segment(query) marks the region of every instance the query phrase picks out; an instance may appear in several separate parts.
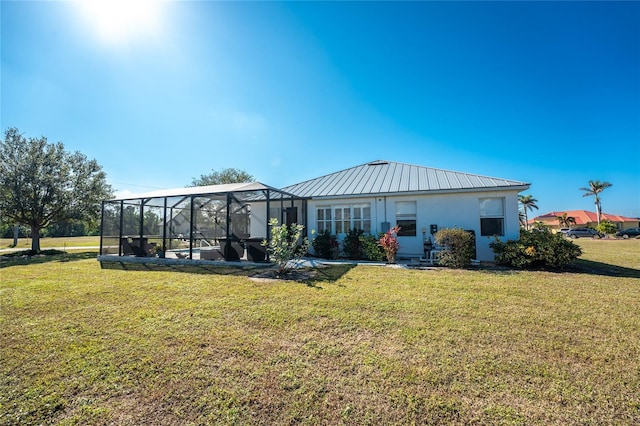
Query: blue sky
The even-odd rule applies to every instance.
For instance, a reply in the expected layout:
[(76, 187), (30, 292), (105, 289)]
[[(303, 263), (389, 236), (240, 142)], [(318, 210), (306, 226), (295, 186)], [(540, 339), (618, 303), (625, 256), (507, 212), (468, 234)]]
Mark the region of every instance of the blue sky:
[(263, 183), (281, 187), (377, 159), (388, 160), (530, 182), (529, 193), (538, 199), (539, 212), (576, 209), (594, 210), (592, 198), (583, 198), (580, 189), (594, 179), (614, 183), (601, 195), (604, 212), (640, 217), (640, 2), (321, 2), (253, 3), (195, 1), (153, 2), (111, 1), (92, 7), (80, 2), (1, 1), (1, 128), (17, 127), (27, 136), (44, 136), (97, 160), (106, 170), (109, 182), (122, 194), (185, 186), (198, 176), (229, 166), (246, 170)]

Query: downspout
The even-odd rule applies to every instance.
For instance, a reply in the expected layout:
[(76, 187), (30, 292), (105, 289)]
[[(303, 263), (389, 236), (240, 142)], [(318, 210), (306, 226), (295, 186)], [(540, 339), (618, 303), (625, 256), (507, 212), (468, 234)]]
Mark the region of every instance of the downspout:
[(388, 222), (387, 215), (387, 197), (385, 196), (383, 197), (384, 203), (384, 221), (387, 222)]

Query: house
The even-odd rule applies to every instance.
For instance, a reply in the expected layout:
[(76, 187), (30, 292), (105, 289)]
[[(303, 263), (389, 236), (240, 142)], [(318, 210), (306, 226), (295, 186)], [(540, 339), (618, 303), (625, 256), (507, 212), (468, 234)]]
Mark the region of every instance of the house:
[[(528, 222), (532, 224), (537, 222), (541, 222), (554, 230), (561, 229), (558, 218), (563, 216), (564, 214), (575, 219), (575, 225), (572, 227), (591, 227), (595, 228), (598, 224), (597, 219), (597, 213), (584, 210), (573, 210), (569, 211), (554, 211), (535, 217)], [(613, 214), (601, 213), (601, 220), (608, 220), (617, 226), (618, 230), (625, 230), (631, 228), (640, 227), (640, 219), (636, 218), (630, 218)]]
[(320, 231), (326, 230), (341, 237), (351, 228), (358, 228), (373, 234), (386, 231), (396, 225), (400, 225), (398, 258), (420, 257), (424, 255), (423, 242), (434, 235), (438, 229), (456, 227), (471, 231), (476, 235), (476, 258), (480, 260), (494, 260), (494, 255), (488, 244), (497, 236), (503, 239), (519, 239), (518, 193), (529, 188), (530, 184), (523, 182), (382, 160), (378, 160), (285, 187), (283, 191), (308, 200), (306, 221), (310, 230)]
[(276, 218), (282, 223), (298, 223), (304, 225), (309, 239), (313, 239), (313, 233), (325, 230), (343, 239), (348, 230), (356, 228), (375, 235), (398, 225), (400, 229), (398, 258), (411, 258), (424, 256), (423, 243), (440, 229), (455, 227), (467, 230), (475, 235), (476, 259), (493, 261), (494, 255), (488, 244), (497, 236), (504, 240), (519, 238), (518, 192), (529, 189), (530, 183), (381, 160), (377, 160), (278, 189), (257, 182), (184, 188), (157, 191), (103, 202), (100, 256), (146, 255), (159, 248), (170, 257), (215, 260), (263, 259), (260, 242), (270, 236), (269, 219)]

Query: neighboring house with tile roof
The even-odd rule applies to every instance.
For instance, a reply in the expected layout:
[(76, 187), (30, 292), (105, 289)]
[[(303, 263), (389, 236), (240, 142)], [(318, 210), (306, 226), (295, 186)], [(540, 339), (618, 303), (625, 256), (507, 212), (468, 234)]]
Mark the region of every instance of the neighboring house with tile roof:
[[(529, 223), (533, 224), (537, 222), (541, 222), (553, 229), (559, 229), (560, 227), (558, 217), (562, 217), (566, 213), (568, 217), (573, 217), (576, 223), (572, 227), (591, 227), (595, 228), (598, 225), (597, 220), (597, 214), (594, 212), (583, 210), (571, 210), (569, 211), (554, 211), (536, 217), (530, 220)], [(601, 216), (601, 220), (608, 220), (617, 226), (618, 230), (625, 230), (631, 228), (640, 227), (640, 218), (631, 218), (612, 214), (602, 213)]]
[(396, 225), (401, 226), (398, 257), (418, 257), (423, 255), (423, 243), (426, 238), (432, 238), (437, 229), (456, 227), (471, 231), (476, 235), (476, 257), (481, 260), (494, 260), (494, 255), (488, 244), (498, 235), (502, 240), (519, 238), (518, 193), (529, 188), (530, 183), (381, 160), (360, 165), (282, 188), (287, 193), (307, 199), (306, 214), (306, 226), (312, 239), (311, 230), (318, 231), (326, 230), (341, 237), (350, 229), (357, 228), (373, 234), (385, 231)]

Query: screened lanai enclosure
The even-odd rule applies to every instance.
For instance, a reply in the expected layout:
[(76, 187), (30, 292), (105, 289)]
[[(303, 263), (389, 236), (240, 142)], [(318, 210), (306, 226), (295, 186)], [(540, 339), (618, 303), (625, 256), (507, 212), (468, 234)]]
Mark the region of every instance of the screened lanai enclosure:
[(306, 225), (306, 200), (260, 183), (247, 183), (193, 187), (156, 191), (135, 196), (104, 201), (102, 207), (100, 256), (116, 256), (153, 257), (200, 260), (239, 261), (243, 260), (255, 262), (268, 261), (268, 256), (262, 241), (270, 239), (270, 218), (278, 218), (278, 223)]

